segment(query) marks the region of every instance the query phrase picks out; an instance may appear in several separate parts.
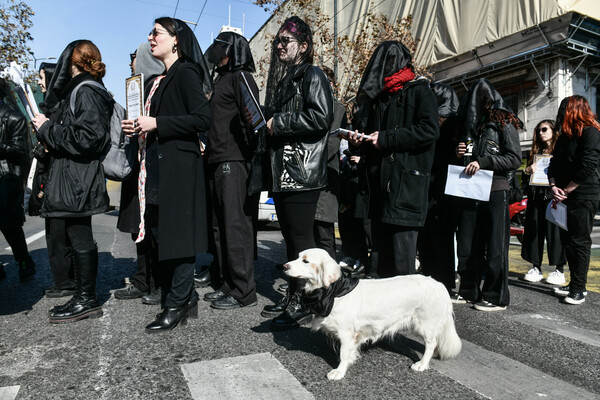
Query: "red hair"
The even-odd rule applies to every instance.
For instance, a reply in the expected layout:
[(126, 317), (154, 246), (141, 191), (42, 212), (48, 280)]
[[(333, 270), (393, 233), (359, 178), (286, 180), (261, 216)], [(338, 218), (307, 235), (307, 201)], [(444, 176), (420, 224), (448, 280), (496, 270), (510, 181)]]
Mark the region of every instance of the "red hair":
[(576, 137), (580, 137), (584, 127), (592, 126), (600, 130), (600, 123), (597, 121), (596, 116), (592, 111), (587, 100), (583, 97), (578, 95), (569, 97), (565, 111), (564, 119), (561, 128), (562, 132), (570, 138)]
[(105, 71), (106, 66), (102, 61), (101, 53), (94, 43), (88, 40), (81, 40), (74, 49), (71, 58), (71, 65), (75, 65), (79, 70), (89, 72), (95, 80), (104, 77), (106, 70)]

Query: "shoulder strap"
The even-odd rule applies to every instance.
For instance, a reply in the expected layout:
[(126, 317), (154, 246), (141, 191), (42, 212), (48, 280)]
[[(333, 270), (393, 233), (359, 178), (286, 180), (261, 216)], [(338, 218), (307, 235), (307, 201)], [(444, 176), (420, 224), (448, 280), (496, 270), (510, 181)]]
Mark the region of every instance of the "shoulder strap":
[(70, 98), (70, 108), (73, 114), (75, 113), (75, 104), (76, 94), (80, 87), (84, 85), (87, 85), (96, 87), (108, 92), (108, 91), (103, 85), (96, 81), (92, 80), (87, 80), (80, 83), (75, 87), (71, 93)]

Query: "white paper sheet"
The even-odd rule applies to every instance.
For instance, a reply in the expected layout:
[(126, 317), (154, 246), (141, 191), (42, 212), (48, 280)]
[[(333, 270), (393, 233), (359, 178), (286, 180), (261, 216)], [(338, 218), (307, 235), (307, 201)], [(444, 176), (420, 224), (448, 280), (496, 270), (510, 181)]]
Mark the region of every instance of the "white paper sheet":
[(493, 171), (484, 170), (480, 170), (472, 176), (468, 176), (463, 172), (465, 168), (461, 166), (449, 165), (448, 170), (447, 181), (445, 190), (445, 194), (460, 197), (483, 201), (489, 201), (490, 194), (493, 175)]
[(567, 206), (560, 202), (556, 203), (556, 208), (552, 208), (552, 202), (550, 202), (546, 210), (546, 218), (548, 221), (557, 225), (564, 230), (568, 230), (567, 225)]

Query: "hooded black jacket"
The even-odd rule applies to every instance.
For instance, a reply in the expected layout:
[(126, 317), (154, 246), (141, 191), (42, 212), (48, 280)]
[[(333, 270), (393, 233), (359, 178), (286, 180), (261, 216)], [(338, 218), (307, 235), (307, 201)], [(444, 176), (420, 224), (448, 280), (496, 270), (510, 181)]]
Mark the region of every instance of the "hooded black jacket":
[(84, 81), (93, 79), (89, 73), (84, 72), (71, 79), (60, 92), (58, 105), (50, 117), (39, 129), (37, 135), (38, 140), (46, 145), (51, 158), (46, 187), (41, 213), (41, 217), (73, 217), (88, 216), (105, 212), (110, 208), (103, 167), (100, 160), (107, 153), (110, 143), (109, 127), (112, 110), (113, 100), (107, 91), (87, 85), (79, 87), (75, 101), (75, 113), (70, 112), (70, 94), (75, 86)]

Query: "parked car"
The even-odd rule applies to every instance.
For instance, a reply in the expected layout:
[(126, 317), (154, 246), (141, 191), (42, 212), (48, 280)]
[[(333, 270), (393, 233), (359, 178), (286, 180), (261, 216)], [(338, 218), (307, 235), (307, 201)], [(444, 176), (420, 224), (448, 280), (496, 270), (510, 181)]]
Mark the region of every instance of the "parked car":
[(268, 192), (264, 191), (260, 194), (258, 214), (258, 222), (274, 222), (278, 220), (273, 200), (268, 194)]

